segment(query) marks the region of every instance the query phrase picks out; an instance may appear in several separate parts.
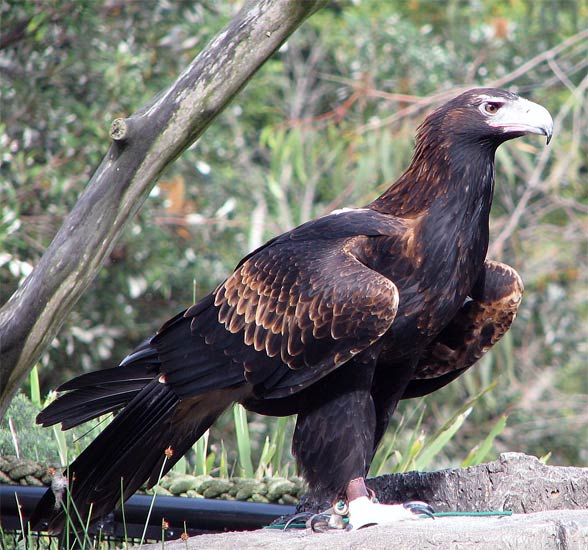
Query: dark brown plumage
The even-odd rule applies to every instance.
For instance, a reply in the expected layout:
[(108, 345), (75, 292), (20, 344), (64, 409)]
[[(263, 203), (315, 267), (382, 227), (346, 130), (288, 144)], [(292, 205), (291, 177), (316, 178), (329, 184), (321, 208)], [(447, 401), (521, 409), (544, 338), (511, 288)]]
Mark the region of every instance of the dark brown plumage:
[[(495, 149), (503, 142), (530, 132), (552, 136), (552, 120), (545, 109), (503, 90), (477, 89), (462, 94), (430, 115), (419, 129), (413, 162), (397, 182), (367, 207), (340, 211), (307, 223), (272, 240), (243, 259), (231, 276), (201, 301), (169, 321), (116, 368), (80, 376), (58, 388), (67, 392), (40, 414), (37, 422), (68, 428), (110, 411), (121, 410), (109, 427), (69, 467), (75, 478), (72, 497), (84, 518), (93, 502), (93, 518), (109, 512), (119, 501), (122, 476), (126, 499), (147, 479), (156, 482), (167, 447), (175, 450), (165, 469), (169, 469), (231, 403), (240, 402), (250, 410), (269, 415), (299, 414), (292, 448), (310, 488), (325, 499), (347, 498), (352, 505), (368, 500), (363, 479), (398, 400), (428, 394), (453, 380), (478, 360), (510, 327), (522, 296), (522, 283), (516, 272), (506, 265), (486, 260), (489, 215), (493, 194)], [(63, 527), (64, 513), (53, 509), (53, 495), (49, 490), (32, 519), (48, 518), (51, 531)], [(350, 520), (357, 526), (365, 520), (358, 511)]]

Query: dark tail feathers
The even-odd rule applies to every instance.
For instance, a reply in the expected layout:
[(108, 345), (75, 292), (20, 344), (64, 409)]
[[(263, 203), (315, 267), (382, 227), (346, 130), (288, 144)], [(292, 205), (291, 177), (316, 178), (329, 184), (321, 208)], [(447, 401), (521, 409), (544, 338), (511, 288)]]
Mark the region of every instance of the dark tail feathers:
[[(46, 426), (61, 423), (64, 430), (106, 413), (122, 409), (113, 420), (67, 469), (70, 495), (83, 522), (91, 512), (92, 520), (103, 516), (129, 497), (148, 479), (151, 487), (170, 469), (231, 403), (238, 399), (241, 389), (227, 388), (180, 400), (172, 388), (160, 381), (157, 351), (146, 343), (124, 362), (124, 366), (83, 375), (63, 385), (59, 390), (72, 390), (59, 398), (38, 415), (37, 422)], [(43, 519), (47, 519), (49, 532), (61, 532), (67, 520), (63, 508), (55, 505), (56, 497), (49, 488), (30, 518), (30, 524), (33, 528)], [(79, 530), (79, 524), (67, 527)]]

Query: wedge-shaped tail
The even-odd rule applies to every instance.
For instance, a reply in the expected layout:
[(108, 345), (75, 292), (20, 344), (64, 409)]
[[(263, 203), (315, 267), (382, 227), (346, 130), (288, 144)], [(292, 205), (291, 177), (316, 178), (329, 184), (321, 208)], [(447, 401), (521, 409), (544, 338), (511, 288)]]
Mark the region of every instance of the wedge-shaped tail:
[[(237, 391), (229, 389), (214, 391), (181, 401), (169, 385), (162, 383), (157, 367), (157, 354), (148, 350), (135, 356), (136, 361), (119, 367), (83, 375), (58, 388), (69, 391), (40, 413), (37, 420), (46, 427), (60, 422), (65, 430), (109, 412), (120, 410), (113, 420), (68, 468), (64, 475), (68, 476), (71, 501), (70, 528), (81, 529), (75, 518), (98, 517), (103, 516), (138, 490), (145, 481), (152, 487), (169, 470), (235, 399)], [(30, 518), (31, 527), (35, 527), (43, 519), (48, 520), (48, 531), (60, 532), (68, 520), (62, 506), (55, 506), (56, 496), (49, 489)], [(62, 500), (67, 506), (67, 495), (59, 495), (57, 501)]]

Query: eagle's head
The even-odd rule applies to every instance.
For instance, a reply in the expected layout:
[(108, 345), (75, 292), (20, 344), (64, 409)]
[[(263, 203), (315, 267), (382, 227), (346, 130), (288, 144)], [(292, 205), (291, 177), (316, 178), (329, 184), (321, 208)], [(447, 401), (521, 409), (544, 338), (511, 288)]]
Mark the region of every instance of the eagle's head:
[(548, 144), (553, 132), (553, 120), (548, 111), (543, 107), (506, 90), (489, 88), (479, 88), (466, 91), (441, 107), (429, 116), (423, 125), (423, 129), (434, 128), (453, 142), (463, 144), (470, 143), (474, 144), (487, 143), (495, 148), (505, 141), (528, 134), (546, 135)]

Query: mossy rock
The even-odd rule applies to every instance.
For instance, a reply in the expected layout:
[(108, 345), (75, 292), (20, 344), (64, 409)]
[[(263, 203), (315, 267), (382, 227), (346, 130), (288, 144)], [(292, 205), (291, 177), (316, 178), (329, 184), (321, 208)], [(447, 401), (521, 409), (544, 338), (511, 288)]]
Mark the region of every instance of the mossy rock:
[(159, 485), (155, 485), (155, 486), (147, 491), (148, 494), (154, 494), (160, 496), (174, 496), (169, 490)]
[(259, 494), (256, 493), (251, 496), (249, 500), (250, 502), (261, 503), (270, 503), (269, 499), (266, 496)]
[(297, 505), (299, 501), (298, 497), (290, 494), (285, 494), (278, 500), (278, 504), (291, 505)]
[(207, 474), (200, 474), (202, 475), (192, 476), (193, 479), (193, 483), (190, 489), (202, 495), (204, 491), (207, 486), (207, 483), (215, 479), (217, 479)]
[(230, 495), (230, 493), (225, 493), (221, 494), (216, 497), (216, 500), (233, 501), (235, 501), (236, 500), (234, 496)]
[(20, 462), (14, 463), (7, 468), (6, 473), (15, 481), (19, 481), (23, 478), (26, 478), (27, 476), (31, 476), (36, 473), (39, 468), (38, 464), (30, 460), (21, 460)]
[(5, 456), (0, 455), (0, 471), (6, 472), (11, 465), (17, 460), (16, 456), (8, 455), (3, 455)]
[(264, 484), (260, 480), (241, 478), (234, 478), (230, 480), (234, 483), (230, 493), (236, 500), (245, 501), (249, 499), (254, 493), (259, 493), (262, 489), (264, 492), (267, 490)]
[[(207, 498), (221, 500), (233, 500), (266, 503), (276, 503), (294, 505), (298, 503), (298, 498), (304, 491), (304, 483), (302, 479), (295, 477), (291, 479), (266, 477), (262, 479), (236, 478), (226, 479), (216, 478), (209, 475), (190, 475), (170, 471), (155, 488), (148, 490), (143, 486), (142, 493), (195, 498)], [(51, 484), (51, 477), (47, 467), (31, 460), (20, 459), (12, 455), (0, 456), (0, 484), (10, 485), (47, 486)]]
[(187, 493), (188, 490), (193, 490), (197, 483), (194, 476), (184, 475), (180, 475), (175, 477), (174, 477), (172, 481), (167, 488), (172, 494), (177, 495), (183, 493)]
[[(31, 475), (27, 475), (24, 479), (24, 483), (25, 482), (27, 486), (31, 486), (42, 487), (44, 486), (43, 482), (35, 476)], [(22, 483), (23, 479), (20, 479), (21, 483)]]
[(218, 498), (219, 496), (229, 492), (233, 485), (229, 480), (222, 479), (214, 478), (201, 484), (198, 492), (201, 492), (205, 498)]
[(9, 485), (14, 485), (15, 483), (7, 474), (0, 470), (0, 484)]
[(173, 471), (170, 471), (170, 472), (160, 479), (158, 485), (163, 488), (168, 489), (177, 477), (177, 473)]
[(273, 478), (267, 481), (267, 486), (268, 488), (267, 497), (271, 502), (278, 501), (284, 494), (291, 494), (296, 491), (296, 487), (294, 483), (287, 479), (283, 478)]

